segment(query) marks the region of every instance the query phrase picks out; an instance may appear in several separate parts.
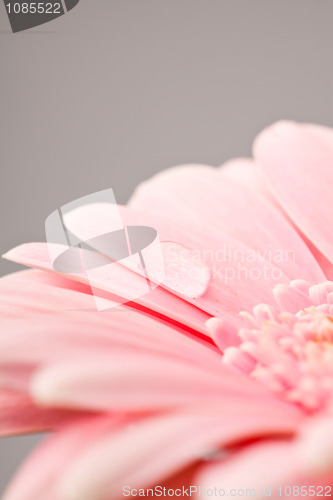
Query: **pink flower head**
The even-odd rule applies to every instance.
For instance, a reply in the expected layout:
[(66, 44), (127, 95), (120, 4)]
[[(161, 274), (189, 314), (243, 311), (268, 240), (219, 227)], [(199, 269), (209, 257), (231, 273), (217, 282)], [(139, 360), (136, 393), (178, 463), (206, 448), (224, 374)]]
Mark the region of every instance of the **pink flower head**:
[[(254, 143), (254, 160), (236, 159), (219, 168), (191, 165), (171, 169), (140, 185), (127, 206), (121, 208), (121, 216), (127, 226), (150, 226), (157, 230), (163, 251), (164, 273), (162, 283), (143, 296), (134, 293), (146, 278), (136, 270), (115, 262), (115, 280), (109, 280), (102, 268), (88, 281), (84, 273), (58, 273), (52, 266), (47, 243), (29, 243), (11, 250), (5, 257), (35, 269), (9, 275), (0, 281), (1, 307), (0, 366), (0, 431), (2, 435), (48, 430), (53, 433), (28, 459), (6, 491), (3, 500), (115, 500), (131, 495), (163, 490), (168, 497), (179, 493), (199, 499), (202, 495), (243, 497), (248, 488), (260, 499), (267, 491), (274, 498), (293, 496), (331, 496), (333, 469), (333, 130), (318, 126), (280, 122), (263, 131)], [(107, 208), (105, 204), (87, 204), (69, 213), (65, 224), (84, 242), (97, 226), (107, 233)], [(91, 310), (92, 286), (102, 299), (120, 302), (121, 306), (102, 312)]]

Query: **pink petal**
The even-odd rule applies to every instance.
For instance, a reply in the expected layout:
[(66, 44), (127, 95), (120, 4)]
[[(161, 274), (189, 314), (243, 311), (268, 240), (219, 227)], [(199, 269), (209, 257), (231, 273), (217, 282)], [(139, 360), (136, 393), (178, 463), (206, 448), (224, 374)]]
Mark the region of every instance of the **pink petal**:
[[(181, 295), (191, 298), (196, 298), (204, 294), (208, 287), (210, 279), (209, 269), (197, 257), (190, 249), (171, 241), (158, 242), (158, 237), (154, 244), (149, 245), (141, 250), (141, 255), (145, 263), (145, 270), (142, 269), (142, 265), (136, 254), (132, 254), (131, 257), (118, 260), (119, 264), (147, 277), (153, 282)], [(82, 241), (86, 241), (102, 254), (113, 259), (117, 248), (113, 248), (107, 236), (112, 226), (116, 226), (118, 222), (118, 212), (114, 214), (113, 205), (105, 203), (84, 205), (68, 213), (64, 217), (66, 227)]]
[(241, 448), (239, 452), (233, 453), (225, 460), (216, 463), (212, 462), (200, 470), (196, 478), (196, 484), (200, 485), (203, 489), (215, 488), (225, 490), (225, 495), (231, 496), (236, 499), (244, 498), (246, 490), (253, 490), (248, 492), (248, 496), (259, 498), (264, 497), (262, 490), (272, 488), (270, 497), (279, 498), (279, 492), (278, 487), (288, 485), (292, 486), (298, 484), (299, 474), (300, 475), (298, 457), (296, 448), (292, 440), (282, 439), (280, 440), (267, 440)]
[(140, 313), (120, 310), (111, 314), (107, 317), (97, 313), (69, 313), (47, 318), (48, 329), (45, 328), (45, 317), (39, 316), (29, 318), (29, 324), (23, 319), (13, 319), (7, 323), (6, 330), (0, 338), (0, 364), (5, 365), (15, 364), (32, 365), (60, 360), (84, 357), (90, 353), (96, 356), (103, 354), (106, 350), (111, 352), (116, 349), (125, 349), (130, 353), (141, 352), (147, 352), (166, 355), (174, 358), (188, 361), (195, 365), (199, 365), (215, 368), (219, 366), (220, 355), (212, 348), (206, 347), (192, 338), (182, 335), (175, 330)]
[[(152, 211), (140, 212), (127, 207), (118, 207), (125, 225), (147, 225), (156, 229), (162, 242), (175, 242), (179, 245), (196, 253), (198, 259), (208, 266), (211, 272), (211, 278), (207, 292), (202, 296), (193, 300), (185, 299), (214, 316), (230, 314), (237, 317), (240, 309), (251, 309), (257, 302), (270, 302), (272, 298), (271, 290), (277, 282), (288, 282), (287, 278), (283, 275), (278, 267), (267, 261), (263, 257), (222, 231), (220, 224), (215, 221), (206, 233), (206, 223), (199, 214), (194, 218), (183, 219), (181, 210), (178, 211), (178, 215), (171, 220), (163, 213), (156, 214)], [(88, 234), (87, 221), (99, 220), (100, 227), (104, 219), (105, 229), (109, 224), (109, 211), (105, 210), (105, 206), (96, 204), (82, 207), (66, 217), (67, 224), (72, 232), (81, 238)], [(213, 211), (207, 220), (213, 220)], [(195, 213), (193, 208), (190, 213)], [(90, 232), (94, 231), (91, 226)]]
[(309, 296), (304, 293), (296, 288), (291, 286), (285, 285), (280, 284), (275, 287), (273, 292), (277, 303), (281, 311), (286, 311), (295, 314), (302, 309), (312, 306), (312, 302), (309, 297)]
[(298, 445), (300, 452), (302, 466), (306, 475), (325, 476), (331, 479), (333, 470), (333, 423), (330, 415), (319, 415), (304, 423), (298, 441)]
[(216, 408), (193, 408), (186, 412), (135, 419), (107, 415), (103, 417), (92, 417), (60, 431), (50, 438), (29, 457), (5, 493), (3, 500), (59, 500), (59, 498), (66, 500), (98, 500), (106, 498), (121, 498), (123, 485), (128, 484), (144, 486), (153, 484), (160, 479), (166, 478), (184, 466), (211, 453), (218, 446), (266, 432), (270, 433), (293, 432), (299, 419), (297, 412), (292, 411), (290, 406), (272, 407), (263, 400), (261, 407), (235, 400), (233, 405)]
[(47, 283), (33, 280), (45, 274), (38, 271), (26, 271), (0, 279), (0, 296), (5, 295), (6, 311), (0, 314), (0, 320), (3, 327), (3, 333), (0, 337), (0, 362), (2, 377), (2, 384), (22, 390), (26, 390), (26, 385), (34, 369), (39, 365), (74, 359), (99, 357), (107, 351), (125, 350), (131, 355), (144, 352), (158, 355), (162, 355), (189, 362), (195, 366), (200, 365), (210, 371), (220, 366), (220, 357), (215, 348), (209, 344), (202, 342), (194, 335), (184, 330), (172, 328), (165, 323), (139, 312), (120, 307), (109, 313), (102, 313), (95, 311), (69, 311), (65, 309), (64, 299), (70, 301), (75, 299), (78, 306), (81, 295), (84, 303), (85, 293), (51, 286)]
[(56, 491), (58, 483), (59, 477), (63, 472), (65, 468), (72, 464), (73, 460), (81, 453), (99, 438), (114, 430), (115, 426), (119, 424), (119, 417), (103, 416), (105, 417), (90, 417), (67, 427), (46, 440), (31, 454), (16, 475), (4, 494), (1, 500), (60, 500)]
[(241, 340), (238, 334), (238, 328), (233, 324), (228, 323), (226, 320), (222, 320), (219, 318), (210, 318), (206, 323), (208, 330), (217, 346), (223, 351), (228, 347), (233, 346), (237, 346), (240, 344)]
[[(277, 208), (259, 193), (245, 187), (235, 180), (213, 168), (198, 165), (174, 168), (159, 174), (151, 180), (140, 185), (135, 192), (130, 202), (131, 207), (149, 212), (154, 206), (154, 213), (170, 218), (176, 226), (181, 224), (183, 229), (187, 231), (200, 228), (202, 237), (205, 241), (208, 235), (214, 235), (217, 228), (216, 240), (221, 247), (225, 235), (229, 235), (246, 246), (259, 252), (265, 260), (269, 260), (287, 276), (292, 280), (303, 276), (312, 282), (317, 282), (323, 278), (323, 274), (307, 247), (292, 226)], [(278, 260), (278, 254), (283, 257)]]
[(254, 194), (260, 194), (266, 198), (272, 203), (274, 204), (275, 202), (274, 198), (267, 185), (267, 182), (259, 166), (250, 158), (239, 158), (230, 160), (223, 164), (218, 168), (218, 172), (223, 178), (227, 178), (238, 183), (248, 190), (252, 190)]
[[(146, 294), (135, 299), (135, 303), (144, 308), (149, 313), (157, 316), (162, 315), (164, 320), (177, 322), (198, 332), (206, 333), (205, 322), (209, 318), (208, 314), (193, 306), (169, 292), (159, 287)], [(101, 273), (99, 281), (93, 283), (95, 293), (97, 288), (101, 290), (101, 297), (110, 298), (115, 296), (107, 294), (119, 294), (122, 298), (131, 290), (135, 294), (136, 288), (141, 286), (142, 277), (120, 265), (114, 264), (117, 271), (116, 280), (111, 283)], [(4, 256), (8, 259), (32, 267), (57, 274), (51, 265), (47, 243), (30, 243), (14, 248)], [(90, 283), (85, 275), (78, 274), (69, 274), (46, 278), (50, 284), (67, 288), (78, 288), (87, 294), (91, 294)], [(93, 309), (93, 303), (91, 295), (86, 297), (79, 297), (79, 303), (72, 304), (68, 301), (66, 309)], [(29, 288), (30, 300), (26, 289), (24, 296), (25, 303), (38, 304), (35, 295), (37, 288), (33, 282)], [(64, 304), (68, 299), (68, 293), (51, 292), (48, 308), (49, 310), (54, 299), (52, 294), (57, 293)], [(15, 295), (16, 303), (20, 295), (16, 296), (18, 283), (13, 281), (11, 289)], [(8, 293), (10, 285), (8, 281), (0, 281)], [(78, 286), (75, 281), (88, 285), (88, 288)], [(34, 274), (32, 279), (37, 279)]]
[(56, 429), (61, 425), (80, 416), (80, 413), (75, 412), (68, 410), (51, 410), (39, 408), (34, 404), (29, 396), (23, 393), (0, 387), (0, 436), (6, 436), (16, 434), (36, 432)]
[(193, 408), (189, 411), (145, 419), (130, 428), (117, 431), (112, 435), (107, 436), (84, 454), (66, 472), (60, 484), (59, 491), (65, 500), (101, 500), (105, 498), (117, 499), (122, 497), (122, 486), (129, 484), (133, 487), (143, 487), (162, 482), (166, 478), (187, 465), (210, 454), (219, 446), (261, 432), (274, 432), (274, 428), (279, 431), (291, 425), (278, 419), (264, 404), (261, 411), (253, 406), (249, 408), (239, 400), (236, 406), (223, 408), (220, 414), (211, 408)]
[(333, 183), (333, 136), (332, 132), (321, 127), (301, 125), (290, 122), (279, 122), (261, 133), (255, 142), (254, 149), (255, 157), (263, 169), (272, 190), (277, 199), (283, 208), (308, 239), (322, 252), (327, 259), (333, 262), (332, 218), (333, 204), (331, 190)]
[(93, 297), (87, 293), (82, 293), (78, 290), (73, 289), (69, 286), (70, 282), (61, 288), (56, 283), (53, 287), (51, 280), (43, 280), (42, 275), (46, 274), (38, 271), (25, 270), (10, 274), (0, 278), (0, 296), (1, 300), (0, 311), (0, 320), (1, 324), (5, 325), (7, 320), (13, 317), (16, 318), (36, 314), (55, 314), (61, 311), (79, 310), (81, 311), (92, 310), (94, 305)]
[(102, 355), (62, 361), (40, 368), (33, 377), (30, 387), (30, 392), (39, 405), (62, 407), (85, 408), (96, 410), (114, 409), (139, 411), (171, 407), (176, 407), (213, 400), (222, 400), (228, 396), (246, 398), (269, 397), (269, 393), (263, 387), (242, 374), (222, 364), (209, 369), (203, 365), (197, 365), (162, 354), (141, 352), (132, 352), (128, 350), (115, 349), (106, 355)]
[(327, 280), (333, 281), (333, 264), (314, 246), (312, 242), (310, 242), (303, 234), (303, 238), (319, 265), (323, 271), (325, 276)]

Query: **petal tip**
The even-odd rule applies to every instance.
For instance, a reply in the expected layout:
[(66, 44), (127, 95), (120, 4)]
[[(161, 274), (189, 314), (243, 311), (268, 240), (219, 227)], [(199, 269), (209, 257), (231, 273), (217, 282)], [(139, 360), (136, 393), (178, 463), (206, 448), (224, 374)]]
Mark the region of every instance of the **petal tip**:
[(298, 130), (302, 127), (302, 124), (289, 120), (280, 120), (275, 122), (262, 130), (257, 136), (254, 141), (253, 146), (253, 156), (256, 157), (259, 148), (268, 141), (272, 140), (273, 137), (285, 137)]

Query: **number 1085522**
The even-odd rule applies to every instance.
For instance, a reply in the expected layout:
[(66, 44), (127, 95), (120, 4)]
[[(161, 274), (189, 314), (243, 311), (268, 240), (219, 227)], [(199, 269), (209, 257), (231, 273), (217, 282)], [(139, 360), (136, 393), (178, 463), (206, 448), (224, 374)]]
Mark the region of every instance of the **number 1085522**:
[(289, 497), (289, 496), (293, 497), (298, 496), (303, 497), (301, 496), (312, 497), (310, 496), (317, 497), (332, 497), (332, 486), (320, 486), (283, 486), (278, 486), (279, 496)]
[(62, 14), (61, 7), (61, 3), (41, 2), (24, 2), (22, 3), (16, 2), (14, 3), (10, 3), (6, 4), (8, 14), (36, 14), (34, 13), (43, 14)]

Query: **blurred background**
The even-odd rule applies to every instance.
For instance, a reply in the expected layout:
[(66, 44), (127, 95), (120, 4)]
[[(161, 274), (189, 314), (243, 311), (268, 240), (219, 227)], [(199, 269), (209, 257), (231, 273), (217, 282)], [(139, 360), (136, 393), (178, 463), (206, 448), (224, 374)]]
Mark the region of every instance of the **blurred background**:
[[(44, 221), (53, 210), (71, 200), (112, 186), (118, 202), (125, 203), (137, 183), (172, 165), (192, 162), (219, 165), (231, 157), (250, 155), (253, 138), (266, 125), (283, 118), (333, 125), (332, 51), (333, 45), (333, 2), (329, 0), (281, 0), (273, 2), (262, 0), (80, 0), (79, 4), (67, 14), (49, 23), (25, 32), (12, 35), (3, 2), (0, 6), (1, 116), (0, 154), (1, 158), (0, 209), (1, 253), (23, 242), (45, 240)], [(39, 437), (4, 438), (0, 442), (0, 492)], [(16, 271), (20, 267), (2, 260), (0, 267), (1, 275)]]

